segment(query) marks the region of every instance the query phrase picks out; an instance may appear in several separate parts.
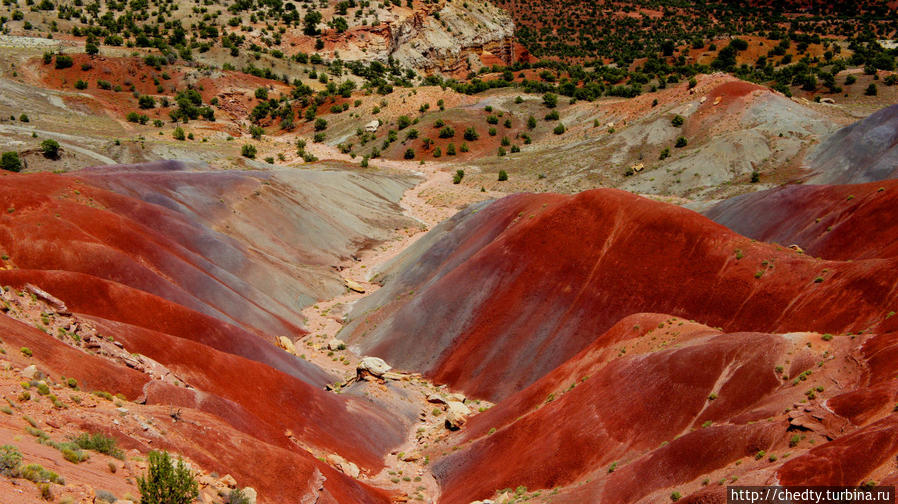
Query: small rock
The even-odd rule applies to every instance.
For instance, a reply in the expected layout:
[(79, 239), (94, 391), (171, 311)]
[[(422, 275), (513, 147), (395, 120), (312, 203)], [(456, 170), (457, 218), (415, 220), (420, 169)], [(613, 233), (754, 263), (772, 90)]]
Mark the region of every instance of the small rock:
[(357, 465), (336, 454), (329, 454), (326, 458), (326, 462), (342, 472), (353, 478), (358, 478), (360, 474), (360, 471)]
[(341, 340), (337, 338), (332, 338), (327, 342), (326, 346), (328, 350), (334, 351), (342, 349), (345, 349), (345, 343)]
[(217, 481), (222, 485), (228, 488), (237, 488), (237, 483), (234, 477), (229, 474), (226, 474)]
[(447, 404), (447, 414), (446, 421), (453, 427), (458, 428), (464, 425), (466, 421), (466, 417), (471, 414), (471, 410), (463, 403), (455, 401), (449, 401)]
[(364, 357), (359, 363), (357, 367), (357, 374), (361, 374), (363, 371), (379, 378), (392, 369), (386, 362), (379, 358), (375, 357)]
[(21, 375), (25, 378), (31, 380), (38, 379), (42, 374), (35, 365), (29, 365), (21, 371)]
[(441, 395), (436, 393), (432, 393), (427, 396), (427, 401), (431, 403), (440, 404), (446, 404), (448, 400)]
[(447, 395), (447, 400), (450, 401), (454, 401), (463, 403), (466, 401), (466, 397), (462, 394), (458, 393), (452, 393)]
[(277, 343), (279, 347), (283, 349), (287, 352), (291, 354), (296, 355), (296, 351), (294, 343), (286, 336), (279, 336), (277, 339)]
[(258, 496), (255, 489), (251, 487), (246, 487), (241, 490), (243, 495), (246, 499), (248, 504), (256, 504)]
[(365, 293), (365, 288), (360, 284), (352, 280), (348, 279), (344, 279), (344, 283), (347, 288), (358, 293)]
[(43, 290), (29, 283), (25, 285), (26, 290), (27, 290), (45, 302), (61, 315), (71, 315), (71, 313), (66, 306), (65, 303)]
[(123, 414), (127, 414), (129, 411), (128, 409), (123, 407), (120, 407), (116, 409), (118, 412)]

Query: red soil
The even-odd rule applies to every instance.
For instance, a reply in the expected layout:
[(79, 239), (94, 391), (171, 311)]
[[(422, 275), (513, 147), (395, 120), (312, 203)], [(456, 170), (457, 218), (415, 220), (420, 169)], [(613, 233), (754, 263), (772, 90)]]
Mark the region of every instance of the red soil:
[[(322, 498), (330, 502), (384, 502), (388, 497), (338, 474), (315, 458), (336, 452), (358, 464), (364, 474), (377, 474), (383, 466), (383, 455), (405, 439), (408, 420), (373, 406), (366, 399), (324, 392), (322, 384), (338, 380), (317, 367), (272, 345), (271, 336), (304, 334), (299, 327), (275, 313), (268, 299), (234, 274), (253, 277), (250, 253), (234, 240), (211, 230), (210, 220), (215, 222), (215, 213), (198, 208), (181, 212), (160, 205), (187, 205), (177, 194), (179, 183), (188, 188), (191, 175), (166, 177), (150, 172), (144, 182), (158, 181), (152, 204), (132, 196), (147, 197), (142, 187), (123, 172), (100, 183), (104, 173), (87, 171), (82, 179), (46, 174), (6, 174), (1, 177), (0, 198), (5, 203), (0, 219), (0, 284), (20, 287), (33, 282), (60, 299), (78, 316), (92, 320), (100, 335), (114, 337), (128, 352), (141, 353), (167, 367), (192, 388), (176, 387), (68, 346), (45, 333), (0, 315), (5, 343), (32, 348), (40, 367), (57, 375), (73, 376), (87, 387), (109, 391), (169, 408), (181, 408), (205, 420), (201, 427), (176, 424), (197, 439), (171, 443), (171, 449), (245, 478), (263, 489), (264, 502), (283, 502), (323, 486)], [(261, 182), (238, 174), (205, 174), (206, 190), (220, 190), (233, 197)], [(120, 188), (121, 194), (98, 188), (90, 183)], [(211, 436), (204, 428), (222, 432)]]
[[(574, 195), (519, 195), (508, 197), (462, 219), (435, 248), (421, 258), (413, 274), (401, 276), (384, 292), (389, 306), (360, 320), (352, 328), (354, 343), (400, 367), (424, 372), (436, 380), (492, 400), (502, 399), (534, 382), (587, 346), (615, 321), (635, 312), (659, 311), (729, 329), (769, 332), (813, 330), (837, 333), (863, 330), (879, 323), (898, 302), (889, 271), (896, 260), (848, 263), (816, 260), (774, 245), (754, 242), (687, 210), (612, 190), (597, 190)], [(414, 290), (415, 297), (398, 295)], [(478, 280), (472, 292), (471, 278)]]
[[(587, 483), (564, 492), (563, 502), (635, 502), (661, 489), (697, 487), (696, 481), (762, 450), (772, 453), (788, 449), (789, 423), (782, 411), (803, 399), (806, 387), (824, 383), (831, 394), (859, 384), (861, 369), (842, 353), (850, 341), (847, 337), (831, 344), (814, 345), (815, 356), (837, 355), (835, 360), (813, 370), (812, 379), (798, 388), (775, 371), (776, 365), (797, 364), (806, 342), (820, 342), (819, 337), (794, 337), (755, 333), (722, 334), (709, 328), (664, 315), (640, 314), (625, 318), (573, 358), (526, 389), (473, 419), (451, 444), (465, 447), (436, 463), (435, 471), (445, 489), (442, 502), (463, 502), (492, 495), (495, 489), (523, 485), (533, 489)], [(750, 477), (769, 473), (778, 465), (767, 459), (743, 468)], [(862, 470), (864, 475), (883, 464), (881, 459)], [(806, 370), (799, 366), (793, 376)], [(605, 470), (615, 462), (615, 471)]]
[(785, 245), (798, 244), (808, 255), (839, 260), (851, 260), (881, 258), (892, 258), (898, 256), (898, 239), (886, 224), (898, 220), (898, 180), (888, 180), (864, 184), (828, 186), (804, 185), (789, 185), (768, 191), (749, 194), (723, 202), (706, 213), (710, 218), (752, 238)]
[[(227, 405), (238, 411), (236, 404), (211, 394), (191, 392), (158, 382), (147, 383), (147, 375), (75, 349), (40, 331), (0, 314), (3, 342), (11, 348), (5, 357), (21, 367), (33, 364), (49, 375), (73, 377), (87, 390), (111, 391), (135, 399), (147, 392), (147, 407), (128, 403), (128, 410), (154, 419), (154, 425), (165, 426), (166, 435), (149, 444), (119, 423), (113, 424), (113, 418), (99, 418), (92, 412), (88, 415), (56, 413), (65, 417), (50, 423), (77, 425), (80, 430), (105, 433), (116, 438), (124, 448), (136, 448), (142, 452), (164, 449), (188, 457), (208, 470), (235, 476), (238, 481), (255, 485), (264, 503), (283, 502), (320, 491), (320, 502), (389, 502), (389, 496), (382, 491), (366, 486), (334, 470), (291, 442), (276, 423), (289, 415), (294, 425), (303, 424), (306, 428), (293, 430), (297, 437), (323, 447), (329, 452), (339, 444), (344, 453), (355, 454), (366, 469), (379, 470), (381, 455), (365, 451), (371, 446), (355, 436), (365, 432), (356, 421), (378, 421), (360, 405), (352, 405), (353, 412), (345, 411), (340, 399), (261, 365), (168, 336), (123, 326), (105, 325), (104, 329), (113, 329), (130, 348), (164, 348), (162, 357), (174, 354), (188, 365), (177, 370), (206, 385), (200, 366), (211, 361), (215, 375), (209, 375), (232, 393), (252, 394), (257, 414), (263, 405), (257, 399), (267, 397), (284, 401), (265, 415), (268, 424), (246, 413), (242, 423), (215, 406)], [(194, 404), (183, 404), (173, 399), (180, 391), (196, 398)], [(27, 359), (14, 348), (29, 347), (35, 356)], [(180, 412), (180, 421), (173, 422), (169, 414), (174, 411)], [(260, 378), (251, 384), (246, 383), (247, 374)], [(343, 437), (334, 445), (328, 445), (334, 437)]]

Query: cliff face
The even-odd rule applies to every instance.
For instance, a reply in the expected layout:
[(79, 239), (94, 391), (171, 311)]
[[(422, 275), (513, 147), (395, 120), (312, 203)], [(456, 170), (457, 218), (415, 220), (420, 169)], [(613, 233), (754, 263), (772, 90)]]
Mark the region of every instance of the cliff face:
[(332, 47), (345, 59), (362, 59), (386, 62), (391, 58), (402, 66), (430, 73), (454, 74), (477, 70), (484, 65), (512, 63), (525, 55), (514, 42), (514, 23), (511, 17), (499, 8), (489, 4), (471, 4), (443, 1), (438, 3), (422, 5), (413, 10), (408, 10), (376, 26), (353, 28), (334, 42)]
[(503, 10), (488, 4), (480, 4), (466, 8), (458, 2), (444, 2), (418, 11), (398, 24), (394, 31), (390, 51), (394, 59), (405, 66), (427, 70), (436, 70), (448, 73), (478, 69), (483, 63), (483, 58), (492, 55), (499, 57), (504, 63), (512, 63), (514, 59), (513, 42), (514, 22)]

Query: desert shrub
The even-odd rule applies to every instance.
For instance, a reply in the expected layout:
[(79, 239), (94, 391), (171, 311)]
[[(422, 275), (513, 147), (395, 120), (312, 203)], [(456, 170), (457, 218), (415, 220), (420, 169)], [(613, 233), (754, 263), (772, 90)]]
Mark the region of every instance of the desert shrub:
[(256, 157), (257, 151), (255, 146), (251, 144), (244, 144), (241, 149), (241, 156), (252, 159)]
[(73, 60), (71, 56), (66, 55), (58, 54), (55, 59), (55, 69), (62, 69), (69, 68), (73, 66)]
[(672, 126), (678, 127), (682, 126), (684, 123), (684, 119), (683, 117), (679, 115), (675, 115), (671, 122)]
[(464, 139), (468, 141), (476, 141), (479, 137), (479, 135), (476, 130), (472, 127), (467, 127), (464, 133)]
[(508, 179), (508, 175), (506, 171), (501, 169), (498, 173), (498, 181), (507, 181)]
[(138, 486), (141, 496), (141, 504), (190, 504), (198, 497), (198, 485), (190, 471), (180, 459), (175, 465), (167, 452), (152, 451), (149, 455), (149, 466), (145, 477), (138, 477)]
[(72, 440), (80, 449), (90, 450), (105, 454), (120, 459), (124, 459), (124, 453), (121, 449), (117, 447), (117, 442), (114, 438), (106, 436), (101, 433), (83, 433)]
[(177, 140), (181, 141), (185, 140), (186, 137), (183, 129), (180, 126), (175, 128), (173, 132), (173, 137)]
[(17, 152), (4, 152), (0, 158), (0, 168), (7, 171), (19, 172), (22, 168), (22, 164)]
[(688, 140), (684, 137), (683, 138), (682, 136), (677, 138), (675, 145), (675, 147), (680, 148), (684, 147), (688, 144)]
[(235, 489), (230, 492), (228, 499), (227, 504), (249, 504), (250, 501), (248, 497), (244, 495), (243, 489)]
[(151, 109), (155, 107), (155, 100), (152, 96), (146, 95), (141, 95), (138, 100), (138, 104), (141, 109)]
[(22, 460), (22, 455), (14, 445), (6, 445), (0, 446), (0, 474), (7, 476), (12, 476), (17, 474), (17, 470)]
[(26, 479), (35, 483), (45, 483), (50, 482), (60, 484), (64, 484), (64, 479), (54, 472), (46, 469), (38, 464), (29, 464), (21, 469), (21, 476)]

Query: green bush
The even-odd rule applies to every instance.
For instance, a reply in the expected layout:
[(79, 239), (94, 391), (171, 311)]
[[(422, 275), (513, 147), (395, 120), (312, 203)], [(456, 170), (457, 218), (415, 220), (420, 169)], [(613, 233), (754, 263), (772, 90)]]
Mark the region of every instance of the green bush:
[(138, 486), (141, 496), (141, 504), (190, 504), (198, 497), (198, 485), (190, 471), (184, 464), (182, 460), (178, 460), (177, 465), (173, 464), (169, 455), (166, 451), (160, 452), (154, 451), (149, 453), (149, 466), (145, 477), (138, 477)]
[(55, 59), (55, 69), (62, 69), (69, 68), (73, 66), (73, 60), (70, 56), (66, 55), (58, 54)]
[(688, 140), (684, 137), (683, 138), (682, 136), (677, 138), (675, 145), (676, 148), (680, 148), (684, 147), (688, 144)]
[(4, 152), (0, 158), (0, 167), (4, 170), (15, 172), (19, 172), (22, 168), (22, 164), (17, 152)]
[(684, 123), (684, 119), (683, 117), (679, 115), (675, 115), (671, 122), (672, 126), (678, 127), (682, 126)]
[(16, 474), (18, 467), (22, 460), (22, 455), (16, 447), (12, 445), (4, 445), (0, 447), (0, 474), (7, 476), (12, 476)]
[(479, 135), (473, 127), (467, 127), (464, 133), (464, 139), (468, 141), (476, 141), (479, 137)]
[(80, 449), (90, 450), (105, 454), (120, 459), (124, 459), (124, 453), (121, 449), (117, 447), (117, 442), (115, 438), (108, 437), (101, 433), (83, 433), (72, 440)]
[(58, 142), (52, 139), (45, 139), (41, 144), (41, 149), (45, 157), (52, 158), (54, 159), (58, 157), (60, 146)]
[(33, 353), (30, 348), (26, 347), (22, 347), (20, 350), (22, 354), (26, 356), (26, 357), (30, 357), (34, 354)]
[(241, 156), (252, 159), (256, 157), (257, 151), (255, 146), (251, 144), (244, 144), (241, 149)]
[(60, 484), (64, 484), (64, 479), (54, 472), (46, 469), (38, 464), (30, 464), (21, 469), (21, 476), (26, 479), (35, 483), (43, 483), (50, 482)]
[(141, 109), (151, 109), (155, 107), (155, 100), (152, 96), (146, 95), (141, 95), (138, 100), (138, 104)]
[(186, 138), (184, 130), (179, 126), (178, 125), (173, 132), (173, 137), (177, 140), (182, 141)]
[(507, 181), (508, 179), (508, 175), (506, 171), (501, 169), (498, 173), (498, 181)]
[(405, 151), (404, 156), (404, 158), (410, 160), (410, 159), (414, 159), (415, 155), (415, 153), (414, 149), (410, 148), (409, 148)]
[(244, 495), (243, 489), (235, 489), (230, 492), (228, 499), (227, 504), (249, 504), (249, 498)]

